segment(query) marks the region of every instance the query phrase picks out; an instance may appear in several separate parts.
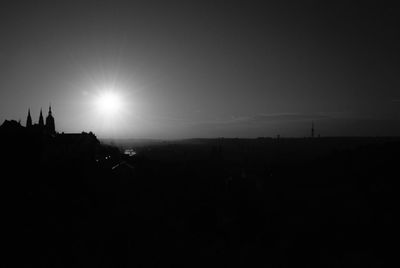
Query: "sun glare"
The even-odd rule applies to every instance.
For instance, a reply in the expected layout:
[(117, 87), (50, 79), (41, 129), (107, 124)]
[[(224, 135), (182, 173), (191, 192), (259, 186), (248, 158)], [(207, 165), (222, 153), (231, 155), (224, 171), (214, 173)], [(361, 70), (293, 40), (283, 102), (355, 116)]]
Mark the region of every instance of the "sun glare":
[(126, 90), (126, 87), (114, 84), (99, 86), (94, 85), (92, 90), (88, 92), (85, 96), (88, 105), (87, 114), (88, 121), (87, 122), (87, 128), (92, 130), (98, 135), (102, 137), (112, 137), (121, 135), (130, 130), (127, 124), (132, 117), (134, 106), (132, 102), (132, 97), (129, 91)]
[(121, 97), (115, 92), (109, 91), (105, 91), (100, 94), (97, 97), (95, 104), (98, 111), (102, 116), (108, 117), (112, 117), (114, 116), (121, 111), (123, 104)]

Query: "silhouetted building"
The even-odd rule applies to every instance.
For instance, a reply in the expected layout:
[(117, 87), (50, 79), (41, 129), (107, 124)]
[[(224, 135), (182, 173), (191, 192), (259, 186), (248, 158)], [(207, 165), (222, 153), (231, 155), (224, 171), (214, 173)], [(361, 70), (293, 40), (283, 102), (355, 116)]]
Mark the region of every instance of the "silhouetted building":
[(44, 127), (44, 121), (42, 113), (42, 108), (40, 111), (39, 122), (38, 123), (39, 127)]
[[(41, 163), (53, 164), (62, 163), (83, 163), (94, 162), (98, 156), (106, 155), (110, 156), (115, 147), (111, 149), (101, 145), (97, 138), (92, 132), (70, 133), (64, 133), (60, 134), (55, 131), (55, 120), (52, 113), (52, 107), (49, 105), (48, 115), (44, 124), (42, 109), (41, 109), (38, 124), (33, 124), (29, 108), (25, 128), (21, 123), (14, 120), (5, 120), (0, 126), (0, 147), (5, 158), (19, 158), (22, 151), (24, 157), (30, 158)], [(120, 153), (117, 148), (116, 150), (116, 155)]]
[(32, 119), (30, 113), (30, 108), (28, 111), (28, 114), (26, 122), (26, 127), (28, 128), (32, 127)]
[[(100, 146), (100, 142), (92, 132), (88, 133), (84, 132), (80, 133), (58, 134), (55, 131), (54, 119), (52, 115), (51, 108), (49, 108), (49, 114), (46, 119), (46, 125), (41, 125), (42, 119), (39, 124), (32, 124), (29, 109), (27, 120), (27, 127), (22, 126), (20, 123), (14, 120), (5, 120), (0, 126), (0, 145), (4, 157), (19, 157), (20, 152), (23, 151), (25, 156), (35, 157), (35, 161), (39, 161), (43, 163), (53, 163), (57, 162), (68, 163), (77, 160), (83, 163), (90, 161), (94, 161)], [(42, 112), (39, 117), (43, 119)]]
[(57, 133), (55, 131), (55, 121), (53, 115), (52, 117), (51, 104), (49, 107), (48, 117), (47, 115), (46, 122), (46, 129), (49, 134), (53, 134)]
[(97, 148), (100, 144), (95, 135), (91, 132), (89, 133), (84, 132), (80, 133), (65, 133), (59, 134), (54, 137), (52, 150), (53, 150), (52, 156), (56, 156), (60, 159), (60, 155), (65, 158), (70, 159), (88, 160), (94, 161)]
[(0, 125), (0, 130), (3, 132), (11, 133), (15, 132), (15, 133), (23, 131), (24, 128), (25, 127), (21, 126), (20, 122), (18, 122), (14, 120), (5, 120), (1, 126)]
[(52, 114), (51, 106), (49, 106), (48, 116), (46, 118), (46, 123), (44, 123), (43, 113), (42, 112), (42, 108), (40, 111), (39, 120), (37, 124), (33, 124), (29, 108), (27, 118), (26, 124), (26, 127), (31, 131), (43, 133), (44, 132), (52, 135), (56, 134), (55, 125), (55, 120)]

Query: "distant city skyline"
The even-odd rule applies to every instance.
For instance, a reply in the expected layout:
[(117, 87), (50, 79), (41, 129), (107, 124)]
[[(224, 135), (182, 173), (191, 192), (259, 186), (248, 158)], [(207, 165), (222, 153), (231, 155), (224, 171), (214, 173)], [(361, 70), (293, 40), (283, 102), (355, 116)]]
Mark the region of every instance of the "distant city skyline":
[[(39, 3), (27, 2), (5, 2), (0, 10), (0, 28), (2, 35), (0, 46), (0, 124), (7, 119), (20, 120), (24, 126), (29, 109), (34, 123), (39, 118), (40, 108), (46, 109), (51, 102), (57, 132), (70, 132), (93, 131), (99, 138), (147, 138), (170, 139), (202, 137), (274, 137), (278, 135), (300, 137), (310, 136), (313, 121), (315, 136), (400, 136), (400, 82), (398, 78), (400, 54), (399, 8), (376, 1), (336, 1), (332, 4), (315, 1), (289, 1), (274, 3), (243, 1), (201, 1), (195, 3), (187, 1), (108, 1), (53, 2), (43, 1)], [(98, 99), (105, 92), (114, 92), (119, 99), (112, 117), (99, 110)]]

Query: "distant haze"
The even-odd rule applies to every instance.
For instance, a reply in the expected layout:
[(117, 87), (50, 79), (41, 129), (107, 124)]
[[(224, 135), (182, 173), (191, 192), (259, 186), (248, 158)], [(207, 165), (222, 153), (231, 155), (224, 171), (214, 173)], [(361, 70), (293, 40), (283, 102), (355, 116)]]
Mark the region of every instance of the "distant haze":
[[(337, 1), (327, 4), (323, 1), (281, 1), (267, 4), (262, 1), (144, 1), (140, 3), (133, 1), (64, 1), (62, 5), (57, 1), (24, 2), (8, 1), (0, 7), (0, 120), (20, 118), (24, 125), (29, 107), (35, 122), (42, 107), (45, 115), (51, 101), (57, 131), (71, 132), (92, 131), (102, 138), (166, 138), (217, 137), (309, 136), (314, 121), (316, 135), (331, 136), (339, 135), (384, 136), (400, 135), (400, 101), (399, 8), (379, 2), (360, 1), (356, 4), (349, 1)], [(97, 93), (110, 88), (118, 92), (125, 102), (119, 117), (106, 121), (93, 111), (92, 102)]]

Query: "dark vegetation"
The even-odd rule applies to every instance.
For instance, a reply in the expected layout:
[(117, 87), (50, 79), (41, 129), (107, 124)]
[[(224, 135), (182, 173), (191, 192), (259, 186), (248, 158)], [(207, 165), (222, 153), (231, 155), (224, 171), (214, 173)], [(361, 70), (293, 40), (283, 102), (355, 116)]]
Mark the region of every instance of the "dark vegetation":
[(227, 267), (235, 266), (248, 267), (387, 267), (394, 254), (394, 232), (395, 196), (398, 190), (395, 182), (399, 176), (400, 143), (398, 139), (378, 138), (251, 139), (235, 139), (195, 140), (150, 143), (135, 147), (137, 154), (132, 157), (122, 155), (114, 148), (95, 143), (87, 157), (75, 157), (76, 149), (61, 150), (59, 145), (55, 145), (55, 137), (29, 133), (21, 129), (18, 133), (0, 130), (1, 158), (1, 190), (3, 210), (3, 240), (7, 248), (6, 254), (17, 267)]

